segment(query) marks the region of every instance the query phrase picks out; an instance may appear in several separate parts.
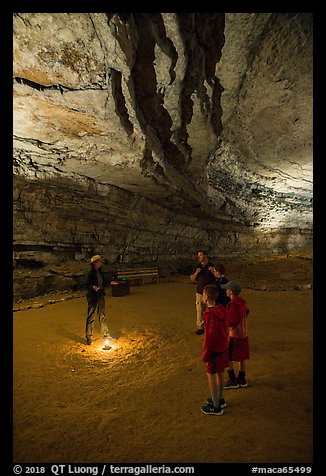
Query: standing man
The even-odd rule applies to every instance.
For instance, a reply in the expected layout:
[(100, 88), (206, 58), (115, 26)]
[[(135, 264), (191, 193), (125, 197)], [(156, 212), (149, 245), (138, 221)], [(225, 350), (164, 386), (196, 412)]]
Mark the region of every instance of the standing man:
[(215, 283), (215, 277), (209, 268), (214, 266), (213, 263), (208, 260), (208, 254), (204, 251), (198, 251), (198, 255), (199, 265), (195, 271), (190, 277), (191, 281), (196, 283), (197, 287), (196, 294), (196, 308), (197, 320), (196, 318), (197, 329), (195, 333), (196, 335), (200, 335), (204, 333), (204, 323), (203, 314), (206, 309), (206, 305), (203, 300), (203, 290), (206, 285), (213, 284)]
[(100, 324), (101, 333), (104, 339), (110, 337), (105, 314), (105, 298), (104, 300), (106, 282), (102, 270), (102, 261), (100, 255), (95, 255), (90, 259), (91, 268), (87, 276), (86, 286), (88, 291), (87, 294), (87, 300), (88, 306), (86, 324), (86, 336), (87, 344), (90, 345), (93, 343), (93, 325), (95, 318), (95, 312), (97, 311)]

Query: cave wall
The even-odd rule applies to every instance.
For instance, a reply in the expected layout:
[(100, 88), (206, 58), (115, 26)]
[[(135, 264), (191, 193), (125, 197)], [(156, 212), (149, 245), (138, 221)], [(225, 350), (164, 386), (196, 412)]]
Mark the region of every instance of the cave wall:
[(312, 84), (313, 80), (312, 47), (312, 15), (307, 13), (261, 14), (236, 14), (227, 14), (225, 34), (226, 39), (221, 60), (217, 65), (216, 72), (225, 89), (221, 99), (223, 112), (222, 119), (223, 126), (218, 149), (211, 155), (209, 171), (210, 189), (207, 195), (220, 196), (221, 184), (224, 192), (229, 191), (229, 200), (240, 210), (247, 222), (258, 230), (278, 230), (285, 228), (312, 230), (312, 189), (313, 185), (312, 138)]
[(311, 124), (312, 80), (312, 14), (137, 13), (29, 14), (14, 14), (14, 253), (19, 258), (41, 255), (44, 263), (58, 260), (87, 258), (94, 252), (102, 252), (111, 262), (142, 263), (177, 263), (191, 260), (199, 247), (206, 247), (213, 256), (234, 256), (271, 254), (311, 247), (312, 227), (312, 135)]

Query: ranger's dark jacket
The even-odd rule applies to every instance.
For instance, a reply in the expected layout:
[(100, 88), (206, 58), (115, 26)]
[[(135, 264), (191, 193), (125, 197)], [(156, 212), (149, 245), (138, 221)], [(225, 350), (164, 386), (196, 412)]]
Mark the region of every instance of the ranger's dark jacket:
[(97, 299), (105, 295), (105, 287), (107, 286), (107, 282), (101, 269), (97, 270), (101, 275), (103, 279), (102, 289), (99, 291), (95, 291), (92, 286), (98, 286), (98, 282), (96, 270), (97, 269), (93, 268), (88, 272), (86, 280), (87, 296), (92, 299)]

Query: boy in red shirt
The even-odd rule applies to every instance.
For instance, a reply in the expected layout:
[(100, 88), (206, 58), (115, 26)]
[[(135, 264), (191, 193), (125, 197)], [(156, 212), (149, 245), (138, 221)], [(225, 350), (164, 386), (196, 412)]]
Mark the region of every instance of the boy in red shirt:
[[(241, 289), (241, 284), (237, 281), (230, 281), (227, 283), (220, 286), (226, 290), (227, 295), (232, 300), (228, 303), (226, 308), (229, 331), (229, 357), (228, 374), (229, 378), (223, 387), (226, 389), (233, 389), (248, 386), (245, 377), (245, 361), (250, 359), (249, 342), (247, 324), (247, 316), (249, 312), (244, 299), (239, 296)], [(239, 362), (239, 373), (237, 378), (235, 375), (233, 365), (233, 361)]]
[(224, 372), (228, 365), (228, 332), (226, 312), (225, 308), (219, 304), (215, 304), (218, 294), (218, 288), (214, 285), (206, 285), (203, 290), (203, 301), (207, 304), (207, 308), (203, 315), (204, 321), (204, 349), (202, 355), (202, 359), (206, 364), (206, 370), (211, 394), (211, 398), (207, 399), (206, 404), (201, 409), (203, 413), (213, 415), (223, 415), (223, 409), (226, 405), (223, 395), (224, 383)]

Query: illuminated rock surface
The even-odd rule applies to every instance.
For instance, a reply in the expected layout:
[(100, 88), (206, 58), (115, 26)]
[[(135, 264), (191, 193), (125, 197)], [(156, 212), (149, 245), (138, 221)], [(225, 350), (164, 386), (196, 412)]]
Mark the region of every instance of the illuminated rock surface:
[(93, 252), (101, 253), (112, 263), (156, 263), (162, 267), (189, 261), (199, 247), (206, 247), (212, 256), (268, 255), (310, 248), (312, 233), (312, 19), (309, 13), (251, 13), (51, 14), (14, 14), (14, 243), (15, 257), (22, 267), (50, 265), (66, 260), (88, 258)]

